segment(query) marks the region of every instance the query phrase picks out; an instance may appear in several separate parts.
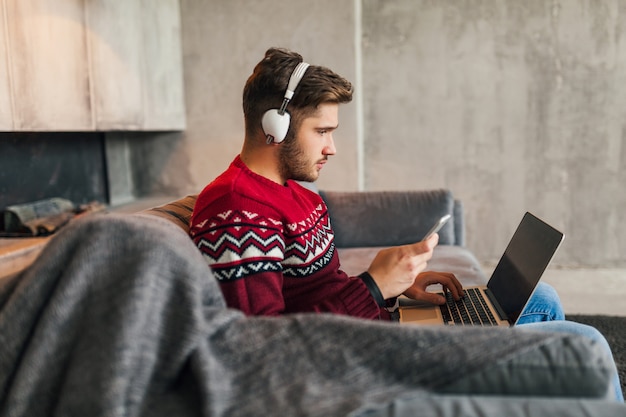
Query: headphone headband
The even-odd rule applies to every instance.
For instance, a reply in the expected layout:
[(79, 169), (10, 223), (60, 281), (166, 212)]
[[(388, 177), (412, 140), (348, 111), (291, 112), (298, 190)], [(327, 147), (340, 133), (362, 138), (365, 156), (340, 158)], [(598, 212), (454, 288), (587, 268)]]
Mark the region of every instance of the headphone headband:
[(292, 73), (289, 81), (287, 89), (285, 93), (285, 99), (291, 100), (292, 97), (297, 86), (303, 77), (306, 71), (309, 66), (309, 64), (305, 62), (300, 62), (296, 67)]

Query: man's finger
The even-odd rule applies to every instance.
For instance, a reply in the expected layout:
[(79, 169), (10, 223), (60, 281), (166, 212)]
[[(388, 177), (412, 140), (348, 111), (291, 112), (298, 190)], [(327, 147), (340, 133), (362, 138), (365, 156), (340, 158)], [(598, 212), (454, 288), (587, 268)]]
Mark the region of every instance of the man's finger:
[(439, 237), (437, 233), (436, 233), (426, 240), (413, 243), (408, 245), (411, 249), (414, 254), (419, 255), (431, 251), (436, 247), (438, 243)]
[(464, 292), (463, 287), (459, 280), (457, 279), (455, 275), (450, 273), (446, 273), (447, 282), (441, 284), (446, 286), (449, 291), (451, 291), (456, 301), (457, 300), (464, 296)]
[(426, 279), (425, 283), (428, 285), (435, 284), (441, 284), (443, 288), (449, 290), (452, 294), (454, 299), (458, 300), (464, 296), (463, 286), (454, 274), (445, 272), (428, 271), (423, 273), (425, 275)]

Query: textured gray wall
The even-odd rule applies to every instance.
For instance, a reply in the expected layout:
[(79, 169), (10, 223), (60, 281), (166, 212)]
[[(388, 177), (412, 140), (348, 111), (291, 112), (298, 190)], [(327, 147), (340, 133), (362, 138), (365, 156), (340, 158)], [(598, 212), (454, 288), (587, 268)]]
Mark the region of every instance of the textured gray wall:
[[(232, 1), (181, 0), (187, 125), (170, 163), (163, 162), (170, 187), (185, 192), (196, 192), (226, 167), (241, 146), (243, 127), (240, 101), (243, 83), (268, 46), (284, 46), (300, 51), (310, 63), (327, 65), (358, 84), (356, 101), (341, 108), (341, 126), (336, 136), (339, 153), (325, 169), (318, 185), (324, 189), (357, 190), (362, 184), (366, 190), (449, 188), (465, 203), (467, 222), (467, 244), (483, 262), (497, 260), (524, 211), (531, 211), (563, 230), (567, 236), (554, 264), (572, 266), (626, 266), (626, 194), (623, 183), (626, 176), (626, 9), (622, 0), (568, 1), (527, 0), (423, 1), (414, 0)], [(362, 148), (364, 165), (359, 166)]]
[(496, 259), (525, 210), (532, 211), (564, 231), (567, 237), (555, 261), (559, 264), (601, 266), (626, 264), (626, 191), (626, 135), (626, 12), (624, 1), (556, 1), (536, 0), (514, 1), (462, 1), (366, 0), (363, 15), (363, 76), (365, 81), (366, 189), (448, 187), (467, 204), (468, 244), (482, 259)]

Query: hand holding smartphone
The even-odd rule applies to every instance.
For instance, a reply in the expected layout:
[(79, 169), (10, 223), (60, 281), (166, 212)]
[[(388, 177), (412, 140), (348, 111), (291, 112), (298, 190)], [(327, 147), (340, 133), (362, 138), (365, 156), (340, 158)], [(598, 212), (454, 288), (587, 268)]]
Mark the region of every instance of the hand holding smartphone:
[(426, 240), (433, 234), (438, 232), (447, 222), (451, 217), (450, 213), (446, 215), (442, 216), (433, 226), (425, 236), (422, 240), (422, 241)]

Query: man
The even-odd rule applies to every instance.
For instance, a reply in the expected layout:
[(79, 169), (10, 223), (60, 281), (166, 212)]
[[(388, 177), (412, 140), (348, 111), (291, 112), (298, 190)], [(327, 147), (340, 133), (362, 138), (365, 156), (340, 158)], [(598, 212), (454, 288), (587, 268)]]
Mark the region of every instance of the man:
[[(438, 241), (436, 234), (424, 242), (385, 249), (377, 255), (368, 269), (358, 277), (350, 277), (340, 270), (327, 210), (321, 197), (295, 181), (316, 181), (329, 156), (336, 154), (332, 133), (339, 127), (338, 114), (339, 104), (349, 102), (352, 97), (352, 86), (348, 81), (324, 67), (304, 64), (299, 54), (282, 49), (271, 48), (246, 82), (243, 95), (243, 105), (245, 120), (245, 138), (242, 150), (226, 171), (204, 189), (197, 200), (191, 223), (191, 235), (218, 279), (228, 305), (251, 315), (276, 315), (299, 312), (330, 312), (365, 318), (389, 317), (385, 307), (403, 293), (415, 298), (442, 304), (444, 298), (424, 291), (429, 284), (439, 283), (447, 288), (457, 300), (463, 295), (462, 286), (453, 274), (423, 272)], [(286, 133), (270, 131), (285, 122)], [(292, 73), (302, 78), (293, 88)]]

